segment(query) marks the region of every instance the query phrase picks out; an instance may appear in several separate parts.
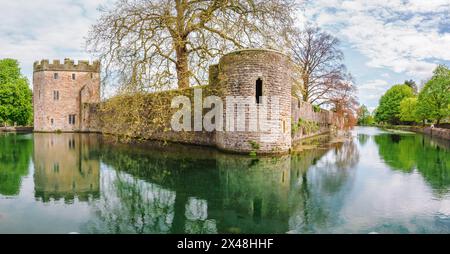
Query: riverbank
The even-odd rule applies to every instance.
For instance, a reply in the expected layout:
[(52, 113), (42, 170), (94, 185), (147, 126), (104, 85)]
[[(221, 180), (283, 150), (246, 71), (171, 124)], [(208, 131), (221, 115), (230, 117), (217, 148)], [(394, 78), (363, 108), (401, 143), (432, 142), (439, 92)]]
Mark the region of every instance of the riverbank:
[(8, 126), (6, 127), (0, 127), (0, 133), (3, 132), (13, 132), (28, 133), (32, 133), (33, 131), (33, 127), (29, 127), (15, 126)]
[(440, 138), (448, 140), (450, 140), (450, 129), (438, 128), (432, 128), (427, 126), (425, 127), (419, 126), (415, 126), (395, 125), (377, 125), (376, 127), (391, 129), (401, 130), (408, 131), (425, 134), (431, 136)]

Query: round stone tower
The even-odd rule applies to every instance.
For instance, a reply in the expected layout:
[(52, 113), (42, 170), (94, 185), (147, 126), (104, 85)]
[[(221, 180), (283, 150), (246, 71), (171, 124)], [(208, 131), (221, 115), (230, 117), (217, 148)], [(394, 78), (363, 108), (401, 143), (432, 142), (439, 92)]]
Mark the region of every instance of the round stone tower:
[(84, 106), (90, 103), (96, 103), (100, 102), (100, 64), (97, 60), (90, 64), (89, 61), (78, 61), (77, 65), (73, 60), (65, 59), (63, 64), (58, 60), (54, 60), (51, 64), (47, 59), (34, 63), (33, 84), (34, 125), (34, 130), (40, 132), (51, 132), (56, 131), (71, 132), (86, 131), (88, 128), (85, 121), (86, 117)]
[(217, 147), (222, 150), (243, 153), (255, 152), (259, 154), (284, 153), (289, 151), (291, 147), (291, 90), (292, 86), (291, 63), (288, 57), (281, 52), (265, 49), (246, 49), (232, 52), (223, 56), (219, 62), (218, 69), (218, 85), (222, 86), (223, 92), (222, 98), (225, 104), (224, 115), (224, 131), (217, 131), (216, 136)]

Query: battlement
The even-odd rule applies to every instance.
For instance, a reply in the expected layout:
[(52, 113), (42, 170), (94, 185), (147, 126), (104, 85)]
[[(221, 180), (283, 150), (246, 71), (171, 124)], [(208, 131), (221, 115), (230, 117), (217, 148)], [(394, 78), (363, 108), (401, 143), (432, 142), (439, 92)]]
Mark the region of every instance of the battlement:
[(54, 60), (51, 62), (46, 59), (39, 61), (34, 62), (34, 72), (47, 71), (68, 71), (87, 72), (91, 72), (100, 73), (100, 62), (95, 60), (92, 64), (88, 61), (83, 60), (79, 60), (77, 64), (75, 64), (75, 61), (68, 58), (66, 58), (62, 64), (60, 60)]

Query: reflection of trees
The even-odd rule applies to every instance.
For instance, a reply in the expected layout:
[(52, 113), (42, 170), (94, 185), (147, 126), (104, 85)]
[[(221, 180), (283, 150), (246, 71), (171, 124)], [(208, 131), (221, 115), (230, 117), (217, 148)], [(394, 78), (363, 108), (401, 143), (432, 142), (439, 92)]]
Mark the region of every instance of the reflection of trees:
[[(144, 151), (104, 148), (101, 153), (104, 162), (120, 172), (139, 179), (140, 184), (155, 185), (168, 191), (173, 192), (174, 200), (167, 212), (172, 214), (171, 225), (167, 225), (172, 233), (205, 233), (226, 232), (230, 233), (273, 232), (286, 233), (289, 214), (288, 196), (291, 184), (295, 182), (291, 177), (291, 160), (290, 156), (278, 158), (254, 158), (216, 153), (207, 154), (193, 150), (189, 153), (183, 153), (152, 150), (148, 149)], [(141, 214), (145, 214), (161, 217), (165, 213), (159, 213), (151, 207), (161, 207), (158, 200), (145, 201), (138, 198), (133, 202), (124, 201), (114, 207), (107, 206), (112, 202), (106, 202), (104, 207), (95, 209), (97, 214), (102, 214), (100, 221), (105, 221), (102, 227), (96, 226), (94, 228), (115, 228), (107, 225), (123, 225), (113, 218), (119, 217), (126, 221), (125, 225), (130, 224), (135, 221), (135, 211), (142, 210)], [(160, 228), (152, 226), (151, 220), (145, 219), (149, 226), (136, 229), (132, 229), (121, 226), (115, 227), (128, 232), (166, 232), (167, 226)], [(128, 195), (118, 195), (123, 191), (118, 189), (125, 186), (116, 184), (109, 195), (131, 199)], [(135, 186), (136, 191), (128, 194), (140, 196), (140, 189), (135, 182), (127, 181), (127, 185)], [(147, 204), (141, 207), (136, 207), (135, 202)]]
[(327, 149), (306, 150), (298, 155), (273, 158), (268, 157), (254, 158), (250, 157), (198, 151), (182, 152), (146, 149), (121, 149), (106, 145), (101, 151), (102, 162), (118, 171), (105, 170), (102, 182), (102, 195), (94, 210), (98, 217), (85, 225), (85, 232), (161, 233), (284, 233), (288, 231), (290, 222), (299, 221), (291, 217), (299, 216), (304, 226), (293, 227), (302, 232), (312, 231), (316, 228), (336, 222), (331, 208), (339, 207), (333, 199), (342, 194), (349, 180), (350, 170), (358, 160), (358, 152), (353, 142), (339, 145), (334, 145), (331, 150)]
[(0, 194), (11, 196), (19, 194), (22, 178), (22, 177), (28, 174), (28, 172), (33, 146), (31, 135), (11, 134), (5, 134), (7, 135), (0, 134)]
[(362, 134), (360, 132), (357, 136), (359, 142), (362, 146), (366, 144), (370, 138), (370, 136), (366, 134)]
[(394, 169), (410, 172), (416, 168), (432, 187), (439, 192), (447, 192), (448, 187), (450, 187), (450, 150), (449, 146), (450, 142), (443, 140), (434, 140), (429, 137), (420, 135), (405, 135), (385, 134), (374, 137), (378, 146), (380, 155), (387, 164)]
[(342, 144), (337, 144), (324, 156), (313, 165), (308, 171), (304, 171), (301, 178), (301, 184), (296, 188), (299, 194), (297, 204), (292, 210), (289, 225), (292, 232), (299, 233), (326, 232), (334, 226), (339, 223), (339, 212), (344, 204), (344, 199), (352, 186), (352, 181), (354, 177), (353, 167), (359, 162), (359, 152), (356, 145), (353, 141), (348, 141)]
[(109, 170), (104, 172), (101, 183), (102, 193), (100, 199), (94, 207), (97, 218), (85, 225), (84, 230), (91, 233), (169, 233), (170, 231), (174, 216), (175, 193), (158, 185), (149, 183), (135, 178), (123, 172)]

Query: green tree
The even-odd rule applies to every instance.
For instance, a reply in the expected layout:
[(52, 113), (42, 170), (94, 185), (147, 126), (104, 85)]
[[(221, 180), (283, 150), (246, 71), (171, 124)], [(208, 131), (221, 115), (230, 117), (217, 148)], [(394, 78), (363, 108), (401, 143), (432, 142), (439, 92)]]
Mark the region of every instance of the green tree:
[(449, 116), (450, 114), (450, 70), (447, 66), (440, 65), (434, 70), (433, 77), (425, 84), (424, 88), (420, 91), (418, 99), (418, 114), (424, 119), (436, 120), (436, 123), (439, 124), (441, 120)]
[(387, 122), (393, 124), (398, 124), (400, 121), (400, 104), (402, 100), (406, 98), (413, 97), (414, 95), (412, 88), (407, 85), (395, 85), (388, 90), (381, 98), (379, 103), (379, 107), (377, 109), (375, 117), (377, 122)]
[(358, 125), (369, 125), (373, 123), (372, 117), (369, 111), (365, 105), (362, 105), (358, 110)]
[(417, 114), (416, 112), (418, 99), (415, 97), (410, 97), (402, 100), (400, 104), (400, 120), (406, 122), (414, 122), (418, 120)]
[(414, 93), (417, 94), (418, 90), (418, 88), (416, 82), (413, 80), (407, 80), (403, 83), (406, 85), (412, 88)]
[(30, 124), (32, 120), (32, 92), (28, 84), (28, 81), (21, 73), (18, 61), (13, 59), (4, 59), (0, 61), (0, 123), (24, 125)]

